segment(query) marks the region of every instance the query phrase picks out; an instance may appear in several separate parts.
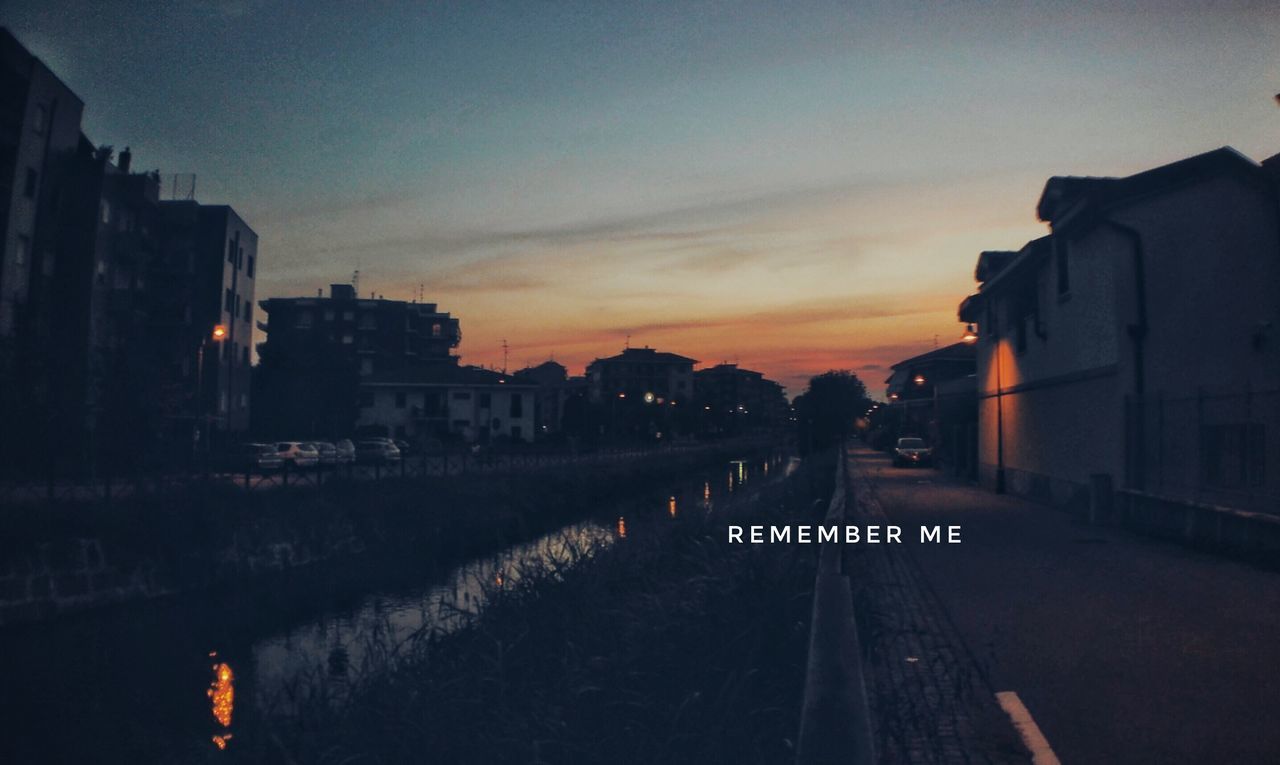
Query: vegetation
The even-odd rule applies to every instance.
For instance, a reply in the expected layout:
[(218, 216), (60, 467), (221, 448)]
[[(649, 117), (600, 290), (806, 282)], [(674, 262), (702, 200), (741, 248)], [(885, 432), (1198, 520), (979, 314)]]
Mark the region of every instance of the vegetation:
[(793, 400), (799, 446), (806, 451), (822, 451), (842, 442), (852, 433), (855, 420), (861, 412), (865, 411), (870, 402), (865, 384), (853, 373), (846, 370), (832, 370), (811, 378), (805, 392)]
[[(422, 635), (410, 645), (364, 651), (377, 659), (340, 687), (317, 677), (272, 721), (237, 735), (245, 760), (326, 763), (474, 762), (571, 763), (777, 763), (793, 761), (803, 687), (814, 551), (806, 547), (727, 545), (721, 508), (712, 516), (697, 510), (678, 517), (627, 518), (628, 535), (606, 550), (556, 567), (525, 571), (488, 591), (488, 607), (470, 626), (447, 635)], [(830, 465), (816, 465), (790, 479), (768, 485), (736, 510), (735, 522), (779, 523), (810, 516), (816, 495), (830, 490)]]

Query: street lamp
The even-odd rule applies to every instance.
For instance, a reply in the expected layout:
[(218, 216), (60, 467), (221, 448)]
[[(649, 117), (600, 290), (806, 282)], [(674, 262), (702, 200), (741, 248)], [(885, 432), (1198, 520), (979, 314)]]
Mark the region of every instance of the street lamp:
[(197, 420), (199, 429), (196, 440), (199, 445), (203, 446), (206, 453), (209, 445), (207, 436), (208, 424), (207, 410), (203, 400), (204, 362), (205, 350), (209, 340), (220, 345), (227, 336), (227, 329), (224, 325), (218, 324), (213, 327), (208, 336), (202, 336), (198, 347), (197, 366), (197, 381), (196, 400)]
[(918, 386), (924, 385), (926, 379), (922, 374), (917, 374), (914, 378), (914, 383)]
[(961, 339), (963, 343), (972, 344), (978, 340), (978, 335), (974, 324), (971, 322), (967, 324)]

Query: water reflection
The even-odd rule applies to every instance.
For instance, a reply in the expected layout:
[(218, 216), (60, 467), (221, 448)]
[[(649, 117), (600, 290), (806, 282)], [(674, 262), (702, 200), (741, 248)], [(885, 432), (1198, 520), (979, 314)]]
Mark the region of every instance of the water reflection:
[(675, 518), (677, 515), (677, 501), (675, 496), (670, 496), (668, 502), (668, 510), (670, 517)]
[(625, 517), (620, 516), (617, 521), (616, 529), (618, 538), (623, 539), (627, 538), (627, 531)]
[[(230, 666), (223, 661), (213, 665), (214, 678), (206, 692), (211, 701), (211, 710), (214, 717), (224, 730), (212, 735), (213, 744), (220, 750), (225, 750), (232, 737), (230, 730), (234, 705), (234, 674)], [(216, 652), (209, 654), (216, 657)]]

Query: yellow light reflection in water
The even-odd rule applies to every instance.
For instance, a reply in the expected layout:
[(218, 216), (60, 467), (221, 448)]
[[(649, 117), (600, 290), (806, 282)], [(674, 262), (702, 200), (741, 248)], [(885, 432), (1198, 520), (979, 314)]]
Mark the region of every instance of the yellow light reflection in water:
[[(234, 674), (230, 666), (224, 662), (213, 664), (214, 678), (206, 692), (211, 701), (212, 713), (215, 719), (226, 729), (231, 726), (234, 703)], [(229, 731), (213, 736), (212, 740), (215, 746), (221, 750), (225, 749), (232, 735)]]
[(704, 496), (703, 494), (704, 501), (710, 501), (711, 497), (711, 489), (709, 481), (705, 481), (704, 484)]
[(677, 502), (675, 496), (670, 496), (668, 503), (668, 508), (670, 516), (674, 518), (677, 516)]
[(620, 516), (617, 522), (617, 533), (620, 538), (625, 539), (627, 535), (625, 518)]
[(734, 490), (735, 480), (733, 474), (731, 470), (728, 477), (728, 490), (731, 494)]

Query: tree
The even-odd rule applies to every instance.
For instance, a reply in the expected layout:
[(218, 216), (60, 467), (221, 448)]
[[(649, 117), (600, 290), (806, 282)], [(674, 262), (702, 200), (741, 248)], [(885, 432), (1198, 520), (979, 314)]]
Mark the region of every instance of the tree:
[(811, 378), (805, 392), (796, 398), (793, 404), (795, 410), (799, 444), (802, 451), (820, 450), (842, 441), (850, 435), (859, 413), (865, 411), (869, 402), (865, 384), (852, 372), (845, 370), (831, 370)]

